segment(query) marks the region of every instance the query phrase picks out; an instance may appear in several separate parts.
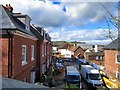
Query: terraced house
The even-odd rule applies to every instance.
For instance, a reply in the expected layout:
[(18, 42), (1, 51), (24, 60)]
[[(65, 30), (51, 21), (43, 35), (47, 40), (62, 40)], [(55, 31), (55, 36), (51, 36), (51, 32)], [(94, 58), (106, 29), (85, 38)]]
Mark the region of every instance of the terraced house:
[(13, 13), (13, 9), (10, 5), (5, 7), (2, 5), (0, 5), (0, 11), (2, 12), (0, 15), (0, 43), (1, 41), (0, 45), (3, 48), (0, 48), (0, 49), (2, 56), (0, 64), (0, 74), (4, 77), (6, 77), (23, 81), (31, 83), (34, 83), (41, 80), (41, 76), (47, 69), (51, 61), (51, 57), (52, 45), (51, 38), (48, 33), (45, 32), (44, 28), (40, 27), (36, 27), (35, 25), (31, 24), (31, 19), (28, 15), (24, 15), (20, 13)]
[(105, 59), (104, 64), (106, 71), (107, 75), (110, 77), (116, 78), (119, 79), (120, 82), (120, 38), (118, 38), (106, 46), (104, 51), (105, 55)]

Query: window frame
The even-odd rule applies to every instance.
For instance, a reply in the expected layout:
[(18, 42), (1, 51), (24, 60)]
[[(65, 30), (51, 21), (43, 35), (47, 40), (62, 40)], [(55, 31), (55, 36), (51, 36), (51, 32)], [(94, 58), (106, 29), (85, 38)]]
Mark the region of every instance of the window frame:
[(31, 45), (31, 61), (34, 61), (35, 59), (35, 49), (34, 45)]
[(45, 48), (44, 52), (45, 50), (45, 54), (46, 56), (46, 51), (47, 49), (45, 44)]
[[(27, 49), (26, 45), (22, 45), (22, 65), (23, 67), (26, 63), (27, 65), (27, 54), (26, 56)], [(25, 48), (25, 52), (23, 52), (23, 48)], [(24, 56), (24, 61), (23, 58), (23, 54)]]
[(99, 60), (99, 56), (96, 56), (96, 60)]
[(116, 78), (120, 79), (120, 74), (117, 70), (116, 73)]
[[(116, 58), (115, 56), (116, 60), (116, 63), (119, 64), (120, 64), (120, 54), (116, 54)], [(118, 59), (119, 59), (119, 60), (118, 61)]]
[(42, 45), (42, 57), (44, 57), (44, 45)]

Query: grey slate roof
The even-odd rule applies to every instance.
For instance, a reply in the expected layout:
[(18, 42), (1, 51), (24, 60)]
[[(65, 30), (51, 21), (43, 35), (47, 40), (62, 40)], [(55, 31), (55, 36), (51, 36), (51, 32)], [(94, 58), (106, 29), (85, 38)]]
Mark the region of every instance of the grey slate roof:
[[(24, 89), (26, 90), (27, 89), (27, 90), (31, 90), (32, 89), (34, 90), (33, 88), (39, 88), (38, 90), (40, 89), (40, 90), (44, 89), (44, 90), (48, 90), (50, 88), (41, 84), (41, 85), (35, 85), (35, 84), (26, 83), (26, 82), (19, 81), (14, 79), (6, 78), (5, 77), (2, 77), (0, 76), (0, 84), (1, 85), (0, 88), (5, 88), (5, 90), (8, 89), (9, 90), (9, 89), (12, 90), (13, 89), (13, 90), (16, 90), (15, 88), (19, 88), (17, 90), (24, 90)], [(11, 88), (11, 89), (10, 88)], [(14, 89), (13, 88), (14, 88)], [(41, 89), (40, 88), (41, 88)], [(4, 90), (4, 89), (3, 89)], [(36, 89), (35, 89), (36, 90)], [(52, 89), (51, 89), (52, 90)]]
[(120, 50), (120, 38), (118, 38), (116, 39), (105, 47), (104, 49), (111, 49)]
[(31, 27), (32, 34), (33, 32), (35, 34), (37, 38), (42, 39), (44, 38), (41, 34), (39, 30), (40, 28), (39, 29), (33, 25), (29, 26)]
[[(9, 10), (4, 9), (4, 6), (0, 5), (0, 13), (1, 11), (0, 15), (0, 19), (1, 23), (0, 24), (0, 28), (3, 29), (4, 28), (5, 29), (10, 28), (15, 29), (16, 28), (11, 19), (11, 15), (8, 15), (11, 14), (13, 14), (8, 11)], [(8, 14), (6, 13), (10, 13)], [(10, 17), (9, 18), (9, 16), (10, 16)]]
[(3, 12), (1, 13), (0, 14), (0, 30), (4, 31), (5, 30), (18, 30), (25, 33), (30, 35), (36, 37), (31, 31), (25, 30), (25, 25), (19, 20), (14, 16), (13, 17), (13, 13), (12, 13), (8, 10), (2, 5), (0, 5), (0, 12)]

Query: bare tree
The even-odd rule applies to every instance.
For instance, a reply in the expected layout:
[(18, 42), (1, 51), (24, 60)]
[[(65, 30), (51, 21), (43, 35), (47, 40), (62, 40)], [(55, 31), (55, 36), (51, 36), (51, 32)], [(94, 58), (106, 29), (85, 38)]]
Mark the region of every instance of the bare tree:
[[(109, 29), (108, 34), (108, 36), (112, 41), (115, 45), (116, 46), (116, 50), (117, 54), (116, 52), (116, 57), (119, 62), (120, 58), (120, 16), (119, 15), (120, 11), (120, 7), (118, 6), (119, 7), (115, 6), (113, 7), (117, 8), (118, 12), (118, 16), (112, 15), (109, 11), (103, 4), (99, 3), (107, 12), (110, 16), (108, 19), (105, 17), (104, 18), (108, 26), (108, 31)], [(111, 31), (111, 24), (116, 28), (118, 32), (118, 36), (115, 42), (113, 35)], [(119, 65), (117, 69), (120, 69)], [(116, 42), (117, 42), (117, 43), (116, 44)], [(119, 80), (119, 79), (118, 78), (118, 80)]]
[[(118, 11), (118, 16), (111, 15), (113, 14), (111, 13), (110, 13), (108, 9), (101, 3), (99, 1), (99, 3), (107, 12), (110, 16), (108, 19), (104, 16), (104, 18), (108, 26), (108, 33), (107, 37), (111, 39), (114, 43), (115, 44), (116, 44), (114, 41), (115, 38), (111, 31), (111, 25), (109, 24), (112, 24), (118, 31), (118, 39), (120, 39), (120, 16), (119, 15), (120, 9), (119, 5), (118, 7), (114, 5), (115, 9), (116, 7)], [(120, 42), (116, 43), (118, 44), (116, 47), (118, 47), (119, 46)], [(116, 48), (116, 49), (117, 49), (118, 48)]]

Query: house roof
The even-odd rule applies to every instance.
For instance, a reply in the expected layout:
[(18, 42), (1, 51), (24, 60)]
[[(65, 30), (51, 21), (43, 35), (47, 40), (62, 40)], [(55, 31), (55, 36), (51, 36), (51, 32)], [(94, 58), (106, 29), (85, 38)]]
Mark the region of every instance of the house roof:
[(110, 50), (112, 49), (115, 50), (113, 49), (117, 50), (115, 49), (120, 50), (120, 38), (118, 38), (116, 39), (105, 47), (104, 49), (110, 49)]
[(73, 52), (77, 50), (80, 46), (72, 46), (68, 49)]
[(71, 44), (67, 43), (63, 46), (63, 49), (67, 49), (72, 46)]
[[(35, 27), (35, 26), (31, 24), (30, 27), (31, 27), (31, 31), (35, 34), (37, 38), (42, 39), (44, 38), (41, 34), (37, 27)], [(40, 29), (40, 28), (39, 27), (39, 29)]]
[[(0, 76), (0, 80), (2, 80), (0, 81), (0, 85), (2, 85), (2, 88), (8, 88), (8, 89), (11, 88), (11, 90), (12, 90), (12, 89), (14, 90), (15, 89), (15, 90), (20, 88), (22, 90), (24, 87), (25, 89), (30, 89), (33, 88), (34, 89), (34, 88), (46, 88), (46, 89), (50, 87), (44, 86), (43, 85), (35, 85), (36, 84), (26, 83), (26, 82), (19, 81), (14, 79), (7, 78)], [(13, 88), (15, 88), (13, 89)]]
[(59, 49), (63, 49), (63, 47), (68, 43), (65, 41), (53, 41), (53, 46), (55, 46), (59, 48)]
[(15, 31), (13, 30), (18, 30), (22, 32), (30, 35), (36, 37), (31, 31), (25, 30), (25, 25), (18, 19), (16, 19), (18, 18), (14, 16), (12, 12), (10, 12), (7, 8), (2, 5), (0, 5), (0, 11), (3, 13), (0, 13), (0, 17), (1, 21), (0, 19), (1, 22), (0, 27), (2, 31), (8, 30)]
[(104, 52), (85, 52), (86, 55), (104, 55)]

